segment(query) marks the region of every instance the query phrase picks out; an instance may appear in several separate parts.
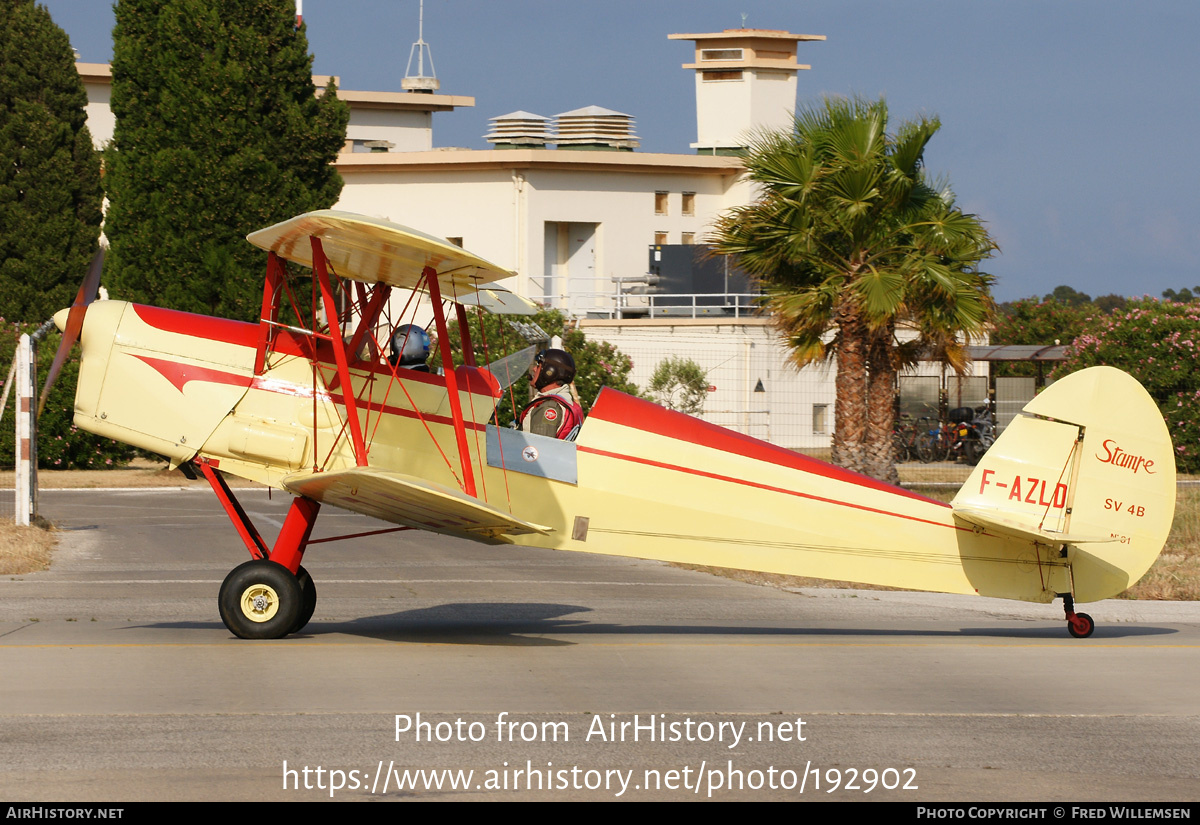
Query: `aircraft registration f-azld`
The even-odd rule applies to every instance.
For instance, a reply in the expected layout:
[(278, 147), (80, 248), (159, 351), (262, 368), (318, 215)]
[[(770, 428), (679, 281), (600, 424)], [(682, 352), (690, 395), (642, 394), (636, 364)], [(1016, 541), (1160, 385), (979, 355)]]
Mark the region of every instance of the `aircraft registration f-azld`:
[[(573, 442), (489, 425), (500, 398), (531, 362), (531, 352), (478, 366), (466, 323), (468, 311), (529, 313), (531, 305), (494, 283), (512, 274), (441, 240), (387, 222), (331, 210), (305, 214), (247, 236), (268, 253), (260, 322), (245, 323), (116, 301), (91, 302), (100, 280), (97, 260), (72, 308), (55, 316), (64, 336), (57, 364), (80, 335), (83, 353), (75, 405), (76, 426), (168, 457), (173, 466), (197, 470), (209, 481), (252, 557), (229, 573), (218, 594), (221, 618), (241, 638), (279, 638), (302, 629), (314, 613), (317, 589), (301, 562), (323, 503), (393, 523), (493, 544), (518, 544), (1047, 603), (1062, 597), (1070, 634), (1086, 638), (1095, 624), (1073, 605), (1116, 596), (1147, 571), (1166, 541), (1175, 505), (1175, 465), (1170, 437), (1157, 407), (1137, 381), (1119, 370), (1099, 366), (1067, 376), (1031, 401), (996, 440), (950, 506), (605, 388)], [(405, 317), (392, 321), (387, 307), (394, 289), (429, 297), (443, 364), (452, 365), (447, 313), (455, 313), (462, 335), (463, 365), (439, 375), (394, 366), (386, 345)], [(269, 548), (217, 469), (294, 494), (283, 528)], [(310, 301), (298, 300), (288, 262), (312, 269)]]

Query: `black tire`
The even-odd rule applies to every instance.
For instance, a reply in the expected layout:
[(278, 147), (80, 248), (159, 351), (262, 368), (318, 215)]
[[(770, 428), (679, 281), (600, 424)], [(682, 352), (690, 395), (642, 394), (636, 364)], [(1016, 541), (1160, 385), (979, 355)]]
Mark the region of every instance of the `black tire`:
[(918, 437), (915, 443), (915, 450), (918, 460), (922, 463), (931, 463), (934, 458), (934, 441), (933, 436), (926, 434)]
[(237, 567), (224, 580), (219, 593), (219, 607), (222, 621), (235, 636), (246, 639), (273, 639), (285, 637), (297, 622), (304, 596), (296, 576), (280, 564), (267, 560), (251, 560)]
[(977, 466), (986, 449), (978, 440), (973, 439), (968, 441), (964, 442), (964, 456), (967, 463), (971, 466)]
[(1072, 619), (1067, 619), (1068, 630), (1071, 636), (1075, 638), (1086, 638), (1092, 635), (1095, 629), (1095, 625), (1094, 621), (1090, 615), (1085, 613), (1076, 613)]
[(289, 632), (293, 634), (300, 632), (308, 623), (311, 619), (315, 610), (317, 599), (316, 588), (311, 576), (302, 565), (298, 570), (296, 577), (303, 595), (296, 621)]

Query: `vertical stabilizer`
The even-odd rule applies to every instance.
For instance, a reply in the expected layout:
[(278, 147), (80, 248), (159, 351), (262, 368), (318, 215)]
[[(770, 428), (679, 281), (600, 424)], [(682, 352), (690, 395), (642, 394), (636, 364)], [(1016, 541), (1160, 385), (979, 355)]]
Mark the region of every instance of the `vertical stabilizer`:
[(1117, 368), (1095, 367), (1066, 376), (1031, 401), (988, 451), (952, 503), (955, 513), (967, 522), (1000, 532), (1019, 535), (1046, 546), (1066, 545), (1076, 601), (1092, 601), (1117, 595), (1133, 584), (1146, 572), (1164, 545), (1173, 520), (1176, 488), (1174, 453), (1168, 430), (1155, 402), (1135, 379)]

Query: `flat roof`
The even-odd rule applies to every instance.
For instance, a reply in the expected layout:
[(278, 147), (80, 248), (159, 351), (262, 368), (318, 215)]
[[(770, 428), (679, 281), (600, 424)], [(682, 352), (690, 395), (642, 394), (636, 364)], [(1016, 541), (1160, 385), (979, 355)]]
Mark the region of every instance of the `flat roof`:
[(795, 72), (801, 70), (811, 70), (811, 64), (800, 64), (791, 59), (750, 58), (750, 59), (708, 61), (701, 63), (690, 63), (681, 65), (685, 69), (697, 69), (711, 71), (734, 70), (746, 68), (759, 68), (773, 70)]
[(377, 153), (341, 153), (334, 162), (339, 171), (425, 171), (455, 168), (508, 169), (535, 168), (570, 171), (602, 169), (608, 171), (688, 173), (724, 176), (740, 174), (744, 168), (740, 158), (728, 156), (550, 149), (437, 149), (439, 150)]
[(338, 98), (348, 103), (353, 109), (449, 111), (459, 107), (475, 107), (475, 98), (468, 96), (420, 93), (416, 92), (387, 92), (348, 90), (338, 87), (337, 92)]
[(728, 29), (718, 33), (689, 33), (669, 34), (667, 39), (678, 40), (688, 40), (741, 39), (770, 39), (796, 41), (826, 41), (826, 35), (795, 34), (782, 30), (744, 29)]
[[(341, 88), (339, 84), (338, 97), (355, 109), (438, 111), (448, 111), (461, 107), (474, 107), (476, 98), (468, 96), (403, 92), (360, 91)], [(111, 84), (112, 78), (111, 64), (76, 62), (76, 68), (83, 81), (98, 84)], [(319, 94), (331, 80), (338, 84), (339, 76), (313, 75), (312, 80)]]

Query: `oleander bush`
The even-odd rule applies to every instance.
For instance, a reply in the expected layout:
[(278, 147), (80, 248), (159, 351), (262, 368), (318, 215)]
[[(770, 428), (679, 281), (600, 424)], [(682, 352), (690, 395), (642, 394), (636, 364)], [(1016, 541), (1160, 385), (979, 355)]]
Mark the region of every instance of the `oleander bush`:
[(1126, 308), (1109, 315), (1096, 314), (1086, 317), (1071, 347), (1068, 359), (1053, 373), (1056, 378), (1089, 366), (1108, 365), (1123, 369), (1138, 379), (1158, 404), (1167, 423), (1175, 448), (1177, 469), (1185, 473), (1200, 473), (1200, 319), (1200, 303), (1181, 303), (1145, 298), (1129, 302)]

